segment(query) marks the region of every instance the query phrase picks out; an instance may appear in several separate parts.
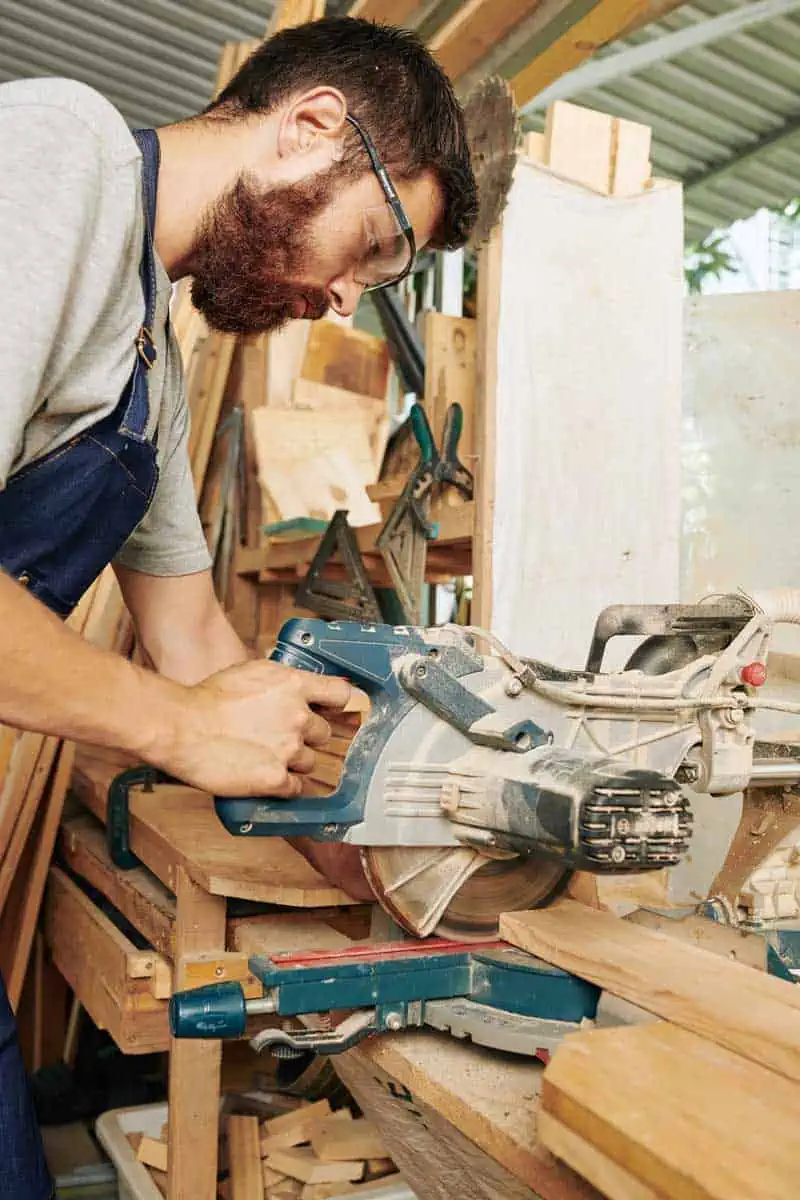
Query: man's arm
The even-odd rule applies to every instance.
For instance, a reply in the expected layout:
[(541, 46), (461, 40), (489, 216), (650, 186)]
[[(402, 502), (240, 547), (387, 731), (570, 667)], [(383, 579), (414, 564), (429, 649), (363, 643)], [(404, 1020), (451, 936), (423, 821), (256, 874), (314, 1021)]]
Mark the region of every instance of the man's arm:
[(155, 576), (117, 565), (115, 570), (127, 606), (134, 620), (140, 645), (157, 672), (185, 684), (193, 684), (231, 665), (247, 661), (251, 656), (225, 615), (215, 595), (210, 570), (179, 576)]
[(0, 722), (16, 727), (122, 749), (202, 789), (225, 795), (296, 795), (301, 790), (297, 773), (307, 773), (313, 766), (314, 750), (331, 736), (328, 724), (310, 706), (345, 707), (353, 690), (345, 680), (289, 669), (264, 660), (241, 663), (190, 687), (139, 667), (122, 657), (94, 647), (62, 623), (12, 579), (0, 572)]

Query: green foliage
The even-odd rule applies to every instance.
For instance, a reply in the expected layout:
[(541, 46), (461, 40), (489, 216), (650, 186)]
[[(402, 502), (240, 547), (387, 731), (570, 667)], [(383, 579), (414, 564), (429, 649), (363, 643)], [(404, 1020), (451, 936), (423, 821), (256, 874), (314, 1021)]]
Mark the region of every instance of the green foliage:
[(711, 233), (701, 240), (687, 245), (685, 253), (685, 277), (688, 293), (694, 295), (702, 293), (704, 280), (711, 278), (718, 279), (728, 272), (737, 272), (737, 258), (723, 247), (727, 235)]

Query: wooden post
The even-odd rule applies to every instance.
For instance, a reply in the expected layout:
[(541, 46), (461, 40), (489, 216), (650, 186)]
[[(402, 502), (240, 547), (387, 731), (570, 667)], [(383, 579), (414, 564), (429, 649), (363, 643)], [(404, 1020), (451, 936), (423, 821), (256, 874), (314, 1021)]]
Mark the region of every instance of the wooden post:
[[(221, 1051), (221, 1041), (172, 1039), (170, 1049), (169, 1094), (169, 1143), (168, 1200), (215, 1200), (217, 1193), (217, 1170)], [(226, 900), (222, 897), (209, 894), (193, 881), (182, 866), (176, 869), (176, 946), (174, 984), (176, 990), (183, 986), (183, 961), (187, 956), (206, 951), (225, 951)]]

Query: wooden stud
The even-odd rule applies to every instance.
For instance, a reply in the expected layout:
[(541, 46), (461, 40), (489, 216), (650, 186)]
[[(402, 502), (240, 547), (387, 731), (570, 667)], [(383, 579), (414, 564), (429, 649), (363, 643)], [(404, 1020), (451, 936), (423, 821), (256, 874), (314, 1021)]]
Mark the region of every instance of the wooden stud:
[(609, 115), (563, 101), (557, 101), (548, 108), (545, 132), (545, 160), (550, 170), (560, 177), (582, 185), (607, 196), (611, 189), (613, 119)]
[[(169, 1095), (169, 1140), (171, 1149), (168, 1200), (214, 1200), (216, 1191), (219, 1092), (221, 1041), (172, 1039), (170, 1049)], [(177, 907), (175, 972), (173, 986), (177, 991), (184, 985), (182, 958), (206, 951), (224, 950), (226, 903), (222, 897), (211, 895), (193, 881), (183, 867), (179, 866), (176, 873), (176, 899)]]
[(254, 1116), (231, 1115), (227, 1123), (229, 1168), (231, 1181), (231, 1200), (263, 1200), (264, 1186), (259, 1141), (259, 1125), (258, 1118)]
[(645, 188), (651, 177), (650, 155), (652, 135), (652, 131), (649, 126), (615, 117), (612, 123), (612, 181), (611, 194), (617, 197), (626, 197), (639, 194)]

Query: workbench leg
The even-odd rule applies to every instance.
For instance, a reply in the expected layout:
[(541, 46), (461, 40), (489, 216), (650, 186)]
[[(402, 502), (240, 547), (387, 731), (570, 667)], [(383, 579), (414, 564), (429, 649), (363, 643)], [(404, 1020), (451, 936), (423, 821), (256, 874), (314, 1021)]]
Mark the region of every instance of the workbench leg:
[[(215, 1200), (217, 1193), (218, 1130), (220, 1092), (221, 1042), (217, 1040), (172, 1040), (170, 1045), (169, 1084), (169, 1147), (168, 1200)], [(209, 894), (193, 882), (182, 868), (178, 868), (176, 884), (176, 936), (173, 986), (176, 991), (183, 986), (182, 960), (186, 956), (208, 951), (219, 952), (225, 949), (226, 902), (224, 897)]]

